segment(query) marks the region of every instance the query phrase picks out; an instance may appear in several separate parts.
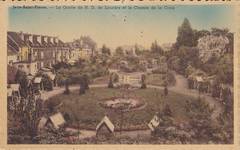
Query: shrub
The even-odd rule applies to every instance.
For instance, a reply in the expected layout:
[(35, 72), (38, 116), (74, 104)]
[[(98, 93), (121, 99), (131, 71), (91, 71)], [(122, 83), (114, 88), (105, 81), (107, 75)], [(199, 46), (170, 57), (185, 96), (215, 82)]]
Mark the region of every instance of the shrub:
[(50, 90), (48, 91), (53, 90), (53, 83), (49, 76), (45, 74), (43, 74), (42, 77), (42, 79), (44, 90)]
[(144, 75), (142, 75), (141, 80), (141, 87), (142, 89), (146, 89), (147, 88), (146, 81), (146, 76)]
[(110, 75), (109, 83), (108, 84), (108, 88), (113, 88), (114, 87), (113, 82), (113, 75)]
[(68, 78), (65, 82), (65, 89), (64, 94), (68, 95), (69, 93), (70, 95), (69, 85), (69, 81)]

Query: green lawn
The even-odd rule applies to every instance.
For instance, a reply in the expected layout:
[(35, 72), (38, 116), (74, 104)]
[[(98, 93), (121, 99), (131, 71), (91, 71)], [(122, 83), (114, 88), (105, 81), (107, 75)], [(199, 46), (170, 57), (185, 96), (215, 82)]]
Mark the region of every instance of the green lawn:
[[(105, 98), (109, 98), (115, 96), (121, 96), (119, 89), (97, 88), (92, 88), (84, 95), (79, 96), (78, 91), (71, 91), (70, 95), (61, 94), (51, 98), (50, 101), (55, 102), (63, 102), (61, 110), (63, 112), (67, 112), (71, 117), (73, 123), (71, 125), (77, 126), (77, 120), (79, 120), (80, 128), (95, 129), (96, 126), (106, 113), (117, 129), (119, 128), (120, 118), (120, 114), (111, 110), (105, 109), (100, 106), (99, 103), (101, 101)], [(194, 99), (194, 98), (187, 96), (171, 92), (169, 92), (169, 95), (165, 98), (161, 96), (163, 91), (155, 89), (149, 89), (138, 89), (132, 92), (131, 95), (136, 95), (146, 102), (147, 106), (140, 110), (131, 111), (124, 114), (124, 118), (123, 129), (140, 129), (147, 128), (147, 124), (156, 112), (161, 110), (162, 105), (168, 103), (173, 113), (173, 117), (176, 122), (184, 122), (188, 120), (184, 107), (186, 99), (190, 101)]]

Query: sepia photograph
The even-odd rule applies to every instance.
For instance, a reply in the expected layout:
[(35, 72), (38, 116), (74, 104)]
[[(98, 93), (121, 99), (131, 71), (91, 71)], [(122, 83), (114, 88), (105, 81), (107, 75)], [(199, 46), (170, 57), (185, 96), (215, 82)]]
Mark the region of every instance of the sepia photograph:
[(7, 144), (105, 144), (164, 145), (207, 144), (211, 145), (220, 144), (234, 144), (234, 91), (233, 87), (234, 34), (234, 10), (232, 5), (106, 5), (66, 6), (42, 5), (36, 6), (13, 5), (8, 7), (7, 46)]

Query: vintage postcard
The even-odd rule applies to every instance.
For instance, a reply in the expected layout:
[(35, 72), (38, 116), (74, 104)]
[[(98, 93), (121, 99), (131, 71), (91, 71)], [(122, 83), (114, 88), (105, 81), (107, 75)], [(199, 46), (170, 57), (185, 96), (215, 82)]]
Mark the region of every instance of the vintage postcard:
[(239, 133), (238, 89), (239, 81), (237, 71), (239, 67), (238, 62), (239, 17), (238, 8), (239, 2), (230, 1), (192, 2), (151, 1), (145, 2), (137, 1), (115, 1), (110, 2), (92, 1), (14, 2), (0, 2), (1, 19), (0, 23), (1, 67), (1, 105), (1, 115), (0, 150), (21, 149), (107, 149), (125, 148), (144, 149), (214, 149), (235, 150), (240, 149)]

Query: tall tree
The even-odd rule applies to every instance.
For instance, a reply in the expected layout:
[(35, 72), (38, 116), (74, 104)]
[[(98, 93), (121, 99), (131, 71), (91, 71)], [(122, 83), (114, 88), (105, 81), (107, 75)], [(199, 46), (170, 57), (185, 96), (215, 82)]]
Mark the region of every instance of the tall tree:
[(26, 98), (28, 95), (28, 85), (29, 81), (28, 81), (26, 73), (20, 70), (18, 70), (16, 74), (15, 81), (16, 79), (16, 83), (19, 83), (20, 87), (20, 93), (21, 97)]
[(92, 51), (92, 55), (96, 49), (97, 45), (95, 41), (89, 36), (81, 36), (80, 39), (80, 44), (81, 46), (85, 46), (85, 45), (89, 46)]
[(115, 53), (117, 56), (123, 56), (124, 54), (123, 48), (120, 46), (116, 48)]
[(111, 51), (110, 48), (106, 47), (105, 43), (101, 49), (102, 53), (102, 54), (111, 55)]
[(194, 46), (194, 33), (190, 23), (188, 19), (186, 18), (185, 18), (182, 24), (178, 29), (178, 34), (176, 42), (176, 46), (178, 47), (183, 46), (190, 46), (190, 47)]
[(157, 41), (154, 41), (151, 46), (151, 50), (154, 54), (155, 53), (162, 55), (163, 54), (163, 50), (160, 45), (158, 45)]
[(146, 75), (143, 74), (141, 77), (141, 87), (142, 89), (146, 89), (147, 88), (146, 81)]

